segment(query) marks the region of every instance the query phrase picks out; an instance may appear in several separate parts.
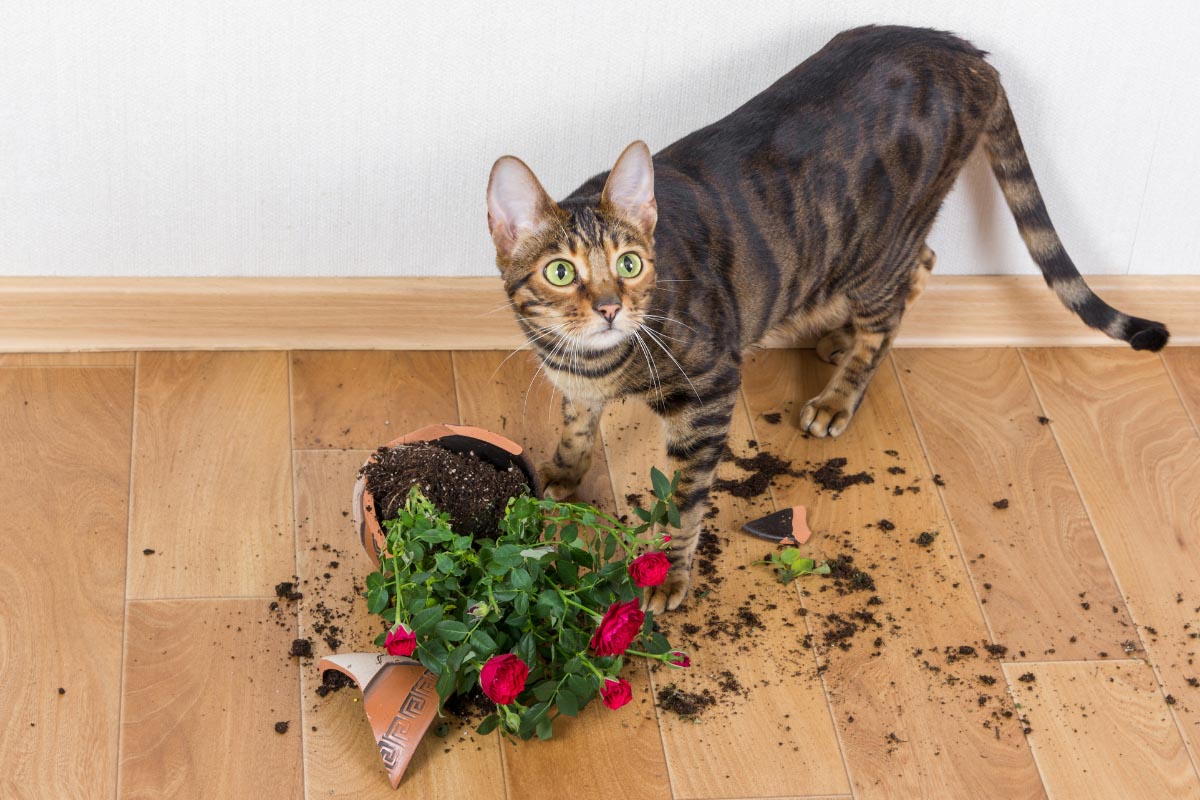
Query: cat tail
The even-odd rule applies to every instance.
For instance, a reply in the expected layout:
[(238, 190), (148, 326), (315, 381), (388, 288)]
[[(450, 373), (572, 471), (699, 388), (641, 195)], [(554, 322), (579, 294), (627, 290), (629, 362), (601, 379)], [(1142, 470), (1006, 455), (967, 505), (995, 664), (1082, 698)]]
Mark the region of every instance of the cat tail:
[(1164, 323), (1131, 316), (1117, 310), (1098, 297), (1087, 284), (1067, 253), (1053, 225), (1034, 177), (1006, 95), (1002, 89), (983, 140), (992, 168), (1029, 253), (1040, 268), (1048, 285), (1053, 289), (1061, 301), (1088, 325), (1116, 339), (1128, 342), (1134, 350), (1160, 351), (1168, 341), (1169, 333)]

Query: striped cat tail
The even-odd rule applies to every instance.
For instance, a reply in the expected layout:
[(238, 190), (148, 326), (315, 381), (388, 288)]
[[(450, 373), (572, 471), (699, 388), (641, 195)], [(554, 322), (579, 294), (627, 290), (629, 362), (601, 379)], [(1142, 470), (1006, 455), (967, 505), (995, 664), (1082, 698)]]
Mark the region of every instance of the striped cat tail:
[(1052, 223), (1033, 174), (1006, 96), (1002, 88), (984, 139), (992, 168), (1030, 254), (1041, 270), (1046, 281), (1062, 302), (1087, 324), (1115, 339), (1126, 341), (1136, 350), (1159, 351), (1167, 343), (1169, 333), (1165, 325), (1159, 322), (1130, 316), (1113, 308), (1097, 296), (1086, 283), (1067, 253)]

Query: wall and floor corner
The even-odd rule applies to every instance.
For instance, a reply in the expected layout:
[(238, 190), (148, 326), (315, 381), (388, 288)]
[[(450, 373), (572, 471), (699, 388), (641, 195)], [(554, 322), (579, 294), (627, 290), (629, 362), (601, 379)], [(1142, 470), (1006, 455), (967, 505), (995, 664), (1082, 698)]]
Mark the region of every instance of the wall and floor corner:
[[(1138, 8), (1114, 1), (1004, 4), (865, 0), (857, 3), (550, 3), (309, 5), (217, 2), (170, 4), (127, 0), (79, 7), (6, 4), (0, 15), (0, 309), (24, 309), (23, 325), (37, 307), (32, 296), (47, 291), (99, 317), (115, 307), (87, 301), (151, 290), (155, 302), (231, 291), (232, 302), (270, 286), (280, 304), (321, 284), (317, 294), (372, 291), (363, 278), (389, 278), (388, 291), (403, 297), (418, 289), (489, 303), (462, 306), (473, 317), (502, 300), (482, 283), (446, 280), (493, 276), (482, 196), (490, 164), (500, 153), (520, 154), (557, 196), (609, 165), (628, 141), (643, 137), (655, 149), (727, 113), (816, 50), (837, 31), (868, 22), (919, 24), (954, 30), (987, 50), (1002, 73), (1053, 217), (1082, 272), (1110, 277), (1117, 292), (1146, 286), (1171, 297), (1194, 296), (1195, 280), (1168, 283), (1149, 276), (1200, 274), (1200, 232), (1193, 201), (1200, 192), (1200, 93), (1192, 79), (1200, 60), (1186, 39), (1200, 27), (1200, 5), (1179, 0)], [(974, 158), (956, 187), (932, 236), (940, 275), (1031, 275), (1035, 272), (982, 158)], [(2, 346), (44, 350), (32, 336), (9, 335)], [(181, 339), (115, 341), (133, 347), (187, 345)], [(1008, 295), (989, 279), (978, 285), (989, 303)], [(172, 282), (169, 288), (143, 279), (205, 279), (216, 283)], [(1134, 300), (1129, 310), (1149, 315), (1160, 306)], [(246, 284), (234, 278), (272, 279), (272, 284)], [(64, 279), (122, 278), (114, 283)]]

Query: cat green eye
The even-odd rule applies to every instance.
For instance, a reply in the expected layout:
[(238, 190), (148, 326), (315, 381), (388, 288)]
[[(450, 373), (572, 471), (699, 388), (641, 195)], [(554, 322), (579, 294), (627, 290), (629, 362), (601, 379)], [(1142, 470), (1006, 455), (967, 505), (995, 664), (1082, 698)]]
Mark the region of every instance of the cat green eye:
[(553, 285), (562, 287), (571, 284), (575, 278), (575, 267), (568, 261), (560, 259), (550, 262), (545, 268), (544, 273), (547, 280)]
[(630, 252), (624, 254), (617, 259), (617, 271), (619, 276), (623, 278), (632, 278), (636, 277), (641, 273), (643, 266), (642, 259), (636, 253)]

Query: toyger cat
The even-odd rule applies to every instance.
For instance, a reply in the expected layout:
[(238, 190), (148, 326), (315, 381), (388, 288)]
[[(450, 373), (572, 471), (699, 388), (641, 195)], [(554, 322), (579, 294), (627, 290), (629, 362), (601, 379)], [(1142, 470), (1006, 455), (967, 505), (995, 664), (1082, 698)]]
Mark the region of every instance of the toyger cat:
[(944, 198), (974, 146), (982, 144), (1030, 254), (1059, 298), (1087, 324), (1140, 350), (1159, 351), (1169, 338), (1164, 324), (1121, 314), (1092, 293), (1065, 251), (1045, 208), (997, 72), (975, 46), (948, 33), (926, 29), (869, 26), (841, 33), (805, 62), (726, 117), (683, 138), (652, 157), (644, 142), (630, 144), (610, 172), (596, 176), (556, 204), (523, 161), (505, 155), (492, 168), (487, 196), (488, 220), (505, 286), (519, 323), (550, 378), (563, 393), (564, 431), (552, 461), (541, 468), (549, 496), (569, 496), (587, 470), (604, 402), (629, 395), (641, 397), (664, 420), (670, 469), (682, 472), (678, 498), (684, 530), (671, 541), (669, 579), (648, 592), (643, 603), (654, 613), (675, 608), (686, 598), (699, 524), (715, 469), (724, 452), (744, 353), (776, 328), (822, 332), (817, 354), (837, 366), (826, 388), (803, 407), (798, 425), (812, 437), (836, 436), (846, 429), (909, 304), (918, 296), (936, 258), (925, 241)]

